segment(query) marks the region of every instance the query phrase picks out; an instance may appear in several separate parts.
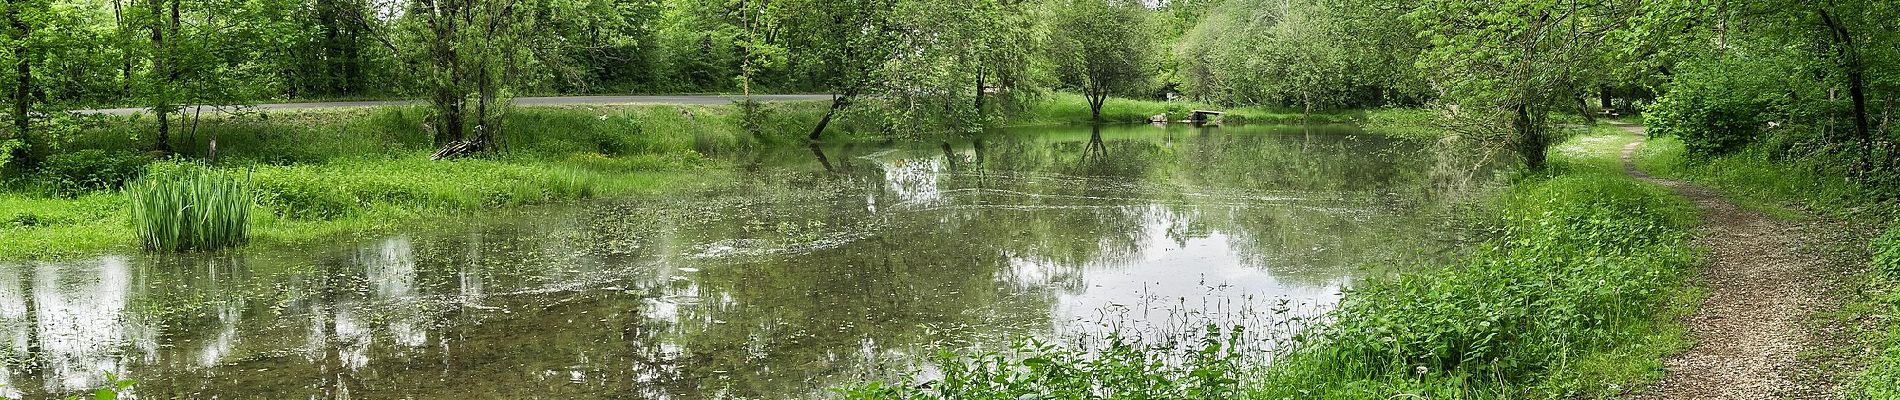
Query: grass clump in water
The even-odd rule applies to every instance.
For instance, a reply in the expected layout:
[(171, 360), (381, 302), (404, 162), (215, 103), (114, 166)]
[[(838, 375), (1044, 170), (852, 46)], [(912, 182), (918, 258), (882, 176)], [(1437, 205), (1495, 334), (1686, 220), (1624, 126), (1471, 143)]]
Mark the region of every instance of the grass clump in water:
[(162, 168), (155, 166), (153, 173), (127, 184), (125, 189), (129, 214), (142, 245), (150, 251), (171, 251), (213, 250), (242, 245), (248, 241), (250, 213), (254, 201), (248, 183), (228, 173), (195, 167)]
[(923, 400), (980, 399), (1012, 400), (1027, 399), (1223, 399), (1242, 398), (1247, 392), (1240, 373), (1246, 370), (1247, 340), (1244, 330), (1209, 326), (1198, 340), (1154, 341), (1110, 335), (1097, 350), (1079, 350), (1087, 346), (1069, 343), (1057, 344), (1033, 340), (1022, 341), (1003, 352), (964, 353), (940, 352), (934, 361), (943, 377), (924, 385), (906, 386), (882, 382), (869, 382), (838, 389), (841, 398), (856, 400), (885, 399)]

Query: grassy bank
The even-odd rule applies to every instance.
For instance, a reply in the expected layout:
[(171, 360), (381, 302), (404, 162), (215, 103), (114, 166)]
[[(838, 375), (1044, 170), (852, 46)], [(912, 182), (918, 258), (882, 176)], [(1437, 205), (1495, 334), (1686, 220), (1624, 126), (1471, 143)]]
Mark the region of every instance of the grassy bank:
[(1856, 162), (1852, 155), (1776, 156), (1787, 153), (1786, 148), (1767, 143), (1753, 145), (1731, 154), (1692, 159), (1679, 139), (1670, 136), (1652, 139), (1637, 155), (1638, 166), (1651, 173), (1699, 183), (1717, 189), (1740, 203), (1784, 219), (1820, 218), (1845, 228), (1829, 231), (1830, 248), (1814, 249), (1844, 268), (1849, 277), (1838, 295), (1844, 302), (1839, 309), (1823, 313), (1821, 324), (1850, 328), (1842, 348), (1829, 350), (1847, 357), (1850, 364), (1866, 366), (1861, 370), (1830, 378), (1842, 380), (1847, 398), (1860, 399), (1900, 398), (1900, 320), (1893, 317), (1900, 314), (1900, 218), (1900, 205), (1893, 202), (1897, 189), (1857, 183), (1848, 168)]
[[(182, 163), (205, 163), (214, 137), (218, 156), (210, 167), (246, 181), (256, 197), (249, 239), (263, 245), (305, 242), (346, 234), (385, 231), (485, 209), (673, 189), (702, 181), (706, 175), (727, 172), (707, 169), (709, 156), (781, 143), (804, 143), (804, 134), (824, 114), (824, 103), (782, 103), (765, 105), (757, 134), (740, 129), (740, 115), (730, 106), (600, 106), (516, 109), (499, 135), (503, 150), (483, 157), (450, 161), (429, 161), (434, 145), (423, 124), (429, 110), (419, 107), (313, 110), (221, 116), (176, 125), (174, 145), (183, 158), (159, 160), (142, 151), (155, 121), (150, 118), (98, 118), (77, 123), (34, 173), (6, 175), (0, 198), (0, 259), (65, 257), (135, 249), (138, 241), (131, 227), (128, 201), (117, 189), (146, 172)], [(848, 137), (864, 131), (853, 121), (835, 122), (833, 135)]]
[(1263, 333), (1243, 341), (1234, 329), (1212, 325), (1202, 337), (1154, 343), (1112, 338), (1104, 350), (1092, 352), (1070, 346), (1029, 343), (1004, 352), (954, 353), (940, 358), (942, 376), (929, 382), (869, 383), (840, 389), (847, 398), (955, 399), (1075, 398), (1084, 393), (1143, 398), (1365, 399), (1370, 398), (1608, 398), (1661, 378), (1663, 356), (1686, 348), (1689, 339), (1676, 318), (1687, 313), (1697, 294), (1686, 283), (1699, 254), (1687, 241), (1694, 217), (1689, 203), (1667, 190), (1624, 176), (1614, 160), (1629, 136), (1600, 128), (1556, 148), (1551, 172), (1523, 177), (1484, 207), (1497, 235), (1457, 263), (1419, 267), (1402, 276), (1359, 281), (1335, 310), (1303, 320), (1318, 323), (1308, 330), (1265, 334), (1275, 346), (1247, 346)]

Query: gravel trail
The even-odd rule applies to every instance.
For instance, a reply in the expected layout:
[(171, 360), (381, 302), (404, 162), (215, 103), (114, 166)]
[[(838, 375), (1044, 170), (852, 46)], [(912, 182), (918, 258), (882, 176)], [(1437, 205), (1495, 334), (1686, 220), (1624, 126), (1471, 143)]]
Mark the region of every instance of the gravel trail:
[[(1651, 392), (1637, 397), (1646, 399), (1832, 399), (1833, 389), (1799, 378), (1804, 372), (1800, 354), (1821, 341), (1803, 324), (1827, 305), (1828, 267), (1822, 259), (1804, 251), (1815, 225), (1776, 219), (1757, 211), (1743, 208), (1713, 192), (1691, 184), (1651, 177), (1636, 169), (1631, 156), (1643, 141), (1625, 146), (1622, 155), (1627, 174), (1672, 188), (1694, 202), (1703, 213), (1697, 243), (1711, 249), (1711, 263), (1698, 272), (1696, 280), (1707, 290), (1707, 296), (1686, 322), (1696, 343), (1686, 352), (1665, 360), (1666, 376)], [(1620, 126), (1632, 134), (1644, 136), (1643, 126)]]

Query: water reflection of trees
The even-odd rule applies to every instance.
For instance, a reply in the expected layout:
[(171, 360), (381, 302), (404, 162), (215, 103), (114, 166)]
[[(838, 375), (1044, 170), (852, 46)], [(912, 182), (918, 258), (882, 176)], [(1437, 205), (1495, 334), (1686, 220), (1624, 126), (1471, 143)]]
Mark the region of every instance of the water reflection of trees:
[[(32, 391), (61, 391), (98, 383), (99, 369), (131, 372), (154, 397), (200, 397), (222, 392), (271, 397), (651, 397), (774, 396), (820, 389), (838, 377), (870, 372), (934, 344), (983, 342), (986, 337), (1051, 329), (1051, 308), (1087, 288), (1090, 273), (1126, 268), (1152, 255), (1158, 244), (1220, 241), (1238, 262), (1293, 284), (1320, 286), (1335, 283), (1359, 262), (1434, 241), (1416, 233), (1432, 220), (1412, 210), (1431, 202), (1433, 160), (1410, 148), (1346, 132), (1203, 128), (1107, 128), (1093, 131), (1072, 129), (898, 146), (847, 145), (755, 154), (752, 170), (705, 190), (600, 203), (578, 211), (481, 220), (451, 231), (394, 237), (323, 251), (259, 255), (106, 259), (68, 265), (0, 265), (0, 332), (15, 359), (4, 370), (10, 386)], [(90, 320), (86, 333), (58, 321)]]

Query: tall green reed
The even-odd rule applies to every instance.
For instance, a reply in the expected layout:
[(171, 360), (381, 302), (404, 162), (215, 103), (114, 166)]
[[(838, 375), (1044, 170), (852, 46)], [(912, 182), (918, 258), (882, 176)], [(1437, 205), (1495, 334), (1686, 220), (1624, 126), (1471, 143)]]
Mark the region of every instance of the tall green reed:
[(230, 174), (203, 168), (182, 168), (171, 170), (156, 167), (154, 172), (127, 185), (125, 189), (131, 218), (143, 246), (152, 251), (175, 251), (212, 250), (241, 245), (247, 242), (250, 213), (254, 200), (248, 183)]

